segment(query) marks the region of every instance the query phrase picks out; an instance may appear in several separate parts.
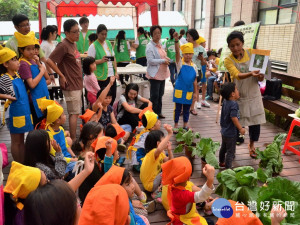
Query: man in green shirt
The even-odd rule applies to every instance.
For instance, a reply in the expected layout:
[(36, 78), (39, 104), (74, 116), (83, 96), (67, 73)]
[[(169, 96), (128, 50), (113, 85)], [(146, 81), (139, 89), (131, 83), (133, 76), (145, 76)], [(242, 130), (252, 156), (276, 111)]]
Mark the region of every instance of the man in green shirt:
[(77, 44), (77, 48), (80, 53), (83, 54), (88, 51), (89, 45), (88, 36), (93, 32), (88, 30), (89, 24), (89, 19), (86, 17), (81, 17), (79, 21), (79, 23), (82, 29), (81, 29), (79, 37), (79, 41), (75, 44)]

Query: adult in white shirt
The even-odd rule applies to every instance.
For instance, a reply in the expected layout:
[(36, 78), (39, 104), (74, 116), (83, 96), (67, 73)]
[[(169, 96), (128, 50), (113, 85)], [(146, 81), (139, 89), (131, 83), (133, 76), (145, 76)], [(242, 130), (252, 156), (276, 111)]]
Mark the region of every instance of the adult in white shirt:
[[(97, 69), (95, 72), (100, 88), (103, 89), (108, 85), (110, 81), (109, 77), (114, 76), (118, 79), (116, 60), (114, 60), (114, 53), (113, 48), (109, 40), (106, 40), (107, 36), (107, 28), (104, 24), (100, 24), (97, 28), (97, 33), (98, 39), (92, 44), (90, 46), (88, 50), (88, 56), (91, 56), (95, 58), (96, 66), (97, 64)], [(112, 100), (111, 104), (112, 106), (114, 102), (116, 97), (116, 81), (115, 81), (110, 90), (112, 93)]]
[[(41, 36), (41, 38), (42, 42), (40, 46), (43, 51), (44, 51), (46, 60), (48, 59), (50, 55), (54, 50), (56, 46), (57, 43), (55, 41), (57, 37), (57, 27), (52, 25), (48, 25), (42, 29)], [(53, 85), (56, 85), (55, 80), (55, 74), (53, 70), (49, 67), (47, 69), (48, 74), (50, 75), (51, 81)], [(57, 89), (50, 88), (52, 89), (49, 89), (50, 98), (53, 99), (54, 99), (54, 93), (57, 100), (59, 96), (58, 91)], [(61, 99), (63, 97), (62, 93), (61, 91), (60, 95)]]

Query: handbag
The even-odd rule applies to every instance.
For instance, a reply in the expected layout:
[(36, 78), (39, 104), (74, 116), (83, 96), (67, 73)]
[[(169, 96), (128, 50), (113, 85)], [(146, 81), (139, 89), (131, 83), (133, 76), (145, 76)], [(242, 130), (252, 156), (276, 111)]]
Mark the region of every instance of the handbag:
[(6, 143), (0, 143), (0, 147), (2, 155), (2, 169), (6, 167), (6, 165), (7, 167), (9, 163), (8, 158), (7, 148), (5, 144)]
[(281, 98), (282, 90), (282, 80), (277, 78), (272, 78), (271, 80), (267, 80), (266, 83), (266, 88), (264, 93), (264, 97), (263, 98), (267, 100), (271, 100), (272, 101), (277, 100)]

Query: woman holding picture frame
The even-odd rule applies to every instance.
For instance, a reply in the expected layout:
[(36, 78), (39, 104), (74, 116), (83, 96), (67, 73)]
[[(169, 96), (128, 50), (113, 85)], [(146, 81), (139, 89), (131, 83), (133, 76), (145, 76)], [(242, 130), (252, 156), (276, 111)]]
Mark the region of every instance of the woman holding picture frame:
[(240, 122), (243, 127), (248, 126), (249, 128), (249, 132), (250, 142), (248, 146), (250, 157), (255, 158), (257, 157), (254, 144), (256, 142), (259, 140), (260, 132), (260, 124), (264, 123), (266, 122), (264, 109), (260, 89), (257, 81), (264, 81), (264, 74), (261, 74), (259, 70), (255, 71), (249, 71), (250, 62), (251, 54), (251, 49), (244, 49), (244, 40), (243, 33), (238, 31), (233, 31), (228, 35), (227, 39), (227, 43), (231, 53), (224, 61), (225, 66), (229, 73), (230, 73), (231, 79), (236, 85), (240, 93), (240, 99), (236, 100), (239, 106), (240, 116)]

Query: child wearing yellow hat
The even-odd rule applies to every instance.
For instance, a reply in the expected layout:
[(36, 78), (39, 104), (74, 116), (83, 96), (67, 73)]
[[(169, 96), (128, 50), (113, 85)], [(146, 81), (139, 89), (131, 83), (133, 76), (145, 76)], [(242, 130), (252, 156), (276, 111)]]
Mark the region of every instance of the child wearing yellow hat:
[(73, 161), (77, 161), (76, 156), (72, 150), (70, 146), (72, 142), (71, 138), (67, 137), (66, 136), (64, 128), (61, 126), (65, 123), (66, 119), (66, 116), (64, 112), (63, 107), (56, 102), (52, 100), (45, 99), (41, 99), (40, 103), (40, 107), (41, 109), (44, 113), (46, 117), (46, 126), (45, 128), (49, 134), (50, 138), (50, 140), (54, 140), (58, 143), (62, 150), (64, 157), (69, 158), (68, 162)]
[[(188, 130), (188, 123), (191, 105), (192, 105), (193, 97), (196, 93), (197, 87), (197, 69), (196, 65), (192, 63), (192, 58), (194, 54), (193, 43), (187, 43), (179, 47), (179, 37), (177, 31), (172, 35), (174, 35), (175, 42), (176, 60), (178, 75), (175, 85), (174, 89), (173, 102), (175, 102), (174, 117), (174, 121), (175, 123), (174, 128), (178, 128), (179, 117), (182, 110), (183, 113), (183, 123), (184, 121), (183, 127)], [(183, 57), (181, 60), (180, 53), (180, 48), (182, 52)]]
[(35, 48), (36, 40), (35, 35), (33, 31), (32, 31), (25, 35), (15, 31), (15, 36), (18, 42), (18, 48), (21, 56), (20, 59), (20, 67), (19, 71), (21, 78), (27, 82), (25, 82), (30, 91), (30, 97), (32, 102), (31, 105), (34, 125), (35, 124), (42, 120), (43, 114), (39, 106), (40, 100), (45, 98), (49, 100), (49, 94), (45, 77), (44, 78), (45, 71), (45, 67), (41, 64), (38, 66), (34, 60), (35, 54)]
[(4, 200), (5, 212), (5, 224), (24, 224), (20, 222), (22, 218), (22, 214), (21, 210), (23, 210), (24, 204), (23, 206), (24, 201), (30, 193), (40, 186), (45, 185), (47, 182), (46, 176), (40, 169), (28, 166), (25, 166), (17, 162), (13, 161), (11, 167), (4, 190), (4, 194), (5, 202)]
[(32, 118), (30, 110), (29, 101), (25, 86), (22, 80), (17, 72), (20, 64), (16, 57), (16, 53), (8, 48), (4, 48), (0, 47), (0, 91), (1, 97), (8, 99), (5, 105), (6, 112), (5, 114), (6, 122), (10, 132), (11, 136), (11, 150), (14, 160), (19, 162), (23, 162), (24, 158), (24, 133), (33, 130)]
[(148, 109), (148, 110), (143, 113), (141, 117), (141, 120), (144, 128), (141, 131), (141, 132), (134, 137), (133, 144), (130, 145), (128, 149), (128, 156), (131, 160), (131, 164), (132, 164), (134, 169), (139, 172), (142, 163), (142, 159), (144, 158), (146, 154), (145, 149), (145, 141), (150, 131), (155, 130), (159, 130), (161, 126), (161, 122), (158, 118), (158, 115), (151, 110)]
[(192, 173), (192, 167), (190, 161), (185, 157), (179, 157), (168, 161), (162, 165), (162, 184), (167, 186), (168, 190), (167, 197), (170, 210), (168, 210), (168, 215), (171, 220), (170, 224), (198, 224), (207, 225), (206, 220), (200, 216), (196, 208), (196, 203), (202, 202), (209, 198), (210, 194), (214, 191), (213, 181), (215, 172), (214, 168), (208, 164), (203, 168), (203, 174), (207, 177), (207, 181), (204, 185), (200, 191), (193, 192), (192, 189), (193, 185), (189, 184), (189, 179)]

